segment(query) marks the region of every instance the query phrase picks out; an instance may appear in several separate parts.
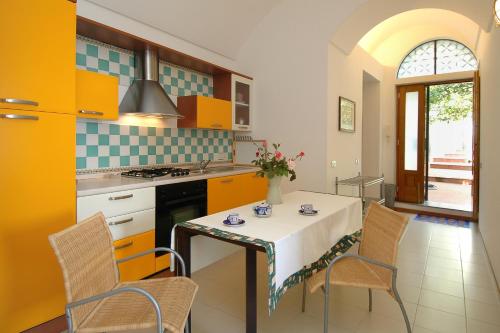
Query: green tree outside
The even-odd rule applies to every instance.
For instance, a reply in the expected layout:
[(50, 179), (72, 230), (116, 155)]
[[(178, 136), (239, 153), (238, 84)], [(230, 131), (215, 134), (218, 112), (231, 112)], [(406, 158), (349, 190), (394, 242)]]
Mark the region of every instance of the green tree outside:
[(439, 122), (448, 122), (459, 121), (469, 117), (472, 115), (473, 105), (473, 82), (465, 82), (463, 83), (459, 83), (435, 85), (429, 87), (429, 104), (430, 108), (429, 113), (430, 119), (430, 123)]

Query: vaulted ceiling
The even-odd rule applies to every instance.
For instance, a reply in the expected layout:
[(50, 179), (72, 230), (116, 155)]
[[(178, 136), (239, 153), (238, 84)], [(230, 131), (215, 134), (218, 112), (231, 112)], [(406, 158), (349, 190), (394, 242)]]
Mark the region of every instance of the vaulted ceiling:
[(235, 58), (240, 48), (263, 17), (277, 4), (283, 0), (211, 0), (207, 1), (191, 0), (150, 0), (146, 1), (128, 0), (89, 0), (90, 2), (160, 30), (174, 36), (230, 58)]
[[(449, 21), (447, 17), (448, 13), (455, 13), (467, 18), (472, 21), (484, 31), (488, 31), (491, 27), (493, 19), (493, 0), (367, 0), (335, 30), (332, 38), (332, 42), (345, 53), (349, 54), (358, 42), (372, 29), (382, 22), (395, 16), (416, 10), (423, 9), (442, 10), (448, 12), (442, 12), (441, 16), (433, 16), (434, 22), (445, 21)], [(426, 17), (421, 17), (422, 22), (427, 21)], [(404, 19), (398, 23), (405, 25)]]
[[(370, 31), (361, 44), (378, 60), (388, 66), (402, 56), (400, 51), (432, 37), (453, 37), (473, 48), (479, 29), (486, 30), (492, 19), (492, 0), (357, 0), (357, 9), (343, 22), (332, 22), (331, 27), (318, 25), (326, 29), (335, 28), (330, 31), (331, 41), (348, 55), (362, 37)], [(240, 50), (257, 27), (273, 9), (285, 16), (289, 14), (284, 8), (288, 5), (293, 8), (303, 6), (304, 10), (311, 7), (324, 12), (316, 13), (319, 22), (322, 17), (330, 15), (324, 4), (334, 0), (318, 0), (300, 3), (303, 0), (149, 0), (145, 1), (131, 0), (86, 0), (86, 1), (126, 17), (233, 60), (237, 58)], [(340, 6), (349, 0), (336, 0)]]
[(371, 30), (359, 41), (359, 45), (380, 63), (386, 66), (398, 66), (403, 57), (416, 46), (426, 41), (434, 39), (451, 39), (456, 40), (466, 45), (474, 51), (479, 34), (481, 30), (480, 26), (469, 18), (455, 12), (439, 9), (418, 9), (405, 12), (394, 16), (380, 23)]

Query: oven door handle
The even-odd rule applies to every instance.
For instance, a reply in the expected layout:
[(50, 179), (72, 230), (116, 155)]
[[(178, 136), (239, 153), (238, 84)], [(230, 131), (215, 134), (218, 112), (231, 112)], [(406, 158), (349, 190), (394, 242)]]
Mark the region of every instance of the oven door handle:
[(201, 195), (192, 196), (184, 198), (177, 199), (169, 201), (168, 201), (162, 206), (165, 207), (169, 207), (173, 205), (177, 205), (183, 203), (197, 200), (202, 199), (206, 199), (208, 195), (204, 194), (199, 194)]

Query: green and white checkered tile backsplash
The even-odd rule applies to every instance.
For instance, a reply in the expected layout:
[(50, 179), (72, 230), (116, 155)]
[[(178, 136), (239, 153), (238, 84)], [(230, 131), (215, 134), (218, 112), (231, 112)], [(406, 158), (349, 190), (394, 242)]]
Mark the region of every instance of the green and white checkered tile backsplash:
[[(228, 161), (232, 159), (232, 140), (230, 131), (221, 131), (198, 129), (157, 128), (111, 124), (98, 122), (77, 121), (77, 170), (88, 170), (104, 168), (112, 168), (196, 162), (206, 159), (214, 159), (214, 153), (224, 153)], [(127, 87), (134, 81), (134, 52), (122, 49), (83, 37), (78, 35), (77, 44), (76, 64), (77, 68), (111, 75), (118, 77), (120, 86)], [(213, 78), (209, 75), (197, 72), (160, 61), (159, 70), (159, 82), (166, 92), (175, 102), (176, 96), (202, 95), (212, 97), (213, 93)]]
[[(132, 51), (122, 49), (80, 36), (77, 37), (77, 48), (76, 60), (77, 68), (112, 75), (118, 77), (120, 86), (129, 86), (132, 82), (134, 78), (134, 55)], [(185, 96), (196, 95), (213, 96), (213, 78), (209, 75), (197, 72), (160, 61), (159, 68), (159, 82), (167, 93), (172, 96)]]
[(77, 38), (76, 51), (76, 64), (77, 68), (111, 75), (119, 78), (119, 84), (125, 86), (129, 86), (132, 82), (134, 78), (134, 52), (101, 43), (84, 37), (78, 36)]
[(77, 170), (87, 169), (112, 168), (135, 166), (143, 166), (159, 164), (193, 163), (208, 159), (215, 160), (215, 153), (223, 153), (228, 161), (232, 159), (232, 139), (231, 132), (214, 130), (143, 127), (95, 122), (77, 122)]

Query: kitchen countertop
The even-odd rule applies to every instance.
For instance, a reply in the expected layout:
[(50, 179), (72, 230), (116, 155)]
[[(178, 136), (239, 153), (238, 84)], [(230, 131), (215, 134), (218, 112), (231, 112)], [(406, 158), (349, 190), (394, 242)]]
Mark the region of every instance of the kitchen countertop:
[(81, 179), (77, 179), (77, 197), (81, 197), (99, 194), (150, 187), (169, 184), (213, 178), (256, 172), (259, 168), (251, 166), (233, 166), (235, 167), (207, 168), (207, 173), (194, 173), (187, 176), (173, 177), (169, 175), (152, 179), (134, 178), (125, 177), (118, 174), (109, 174), (97, 175), (93, 178)]

